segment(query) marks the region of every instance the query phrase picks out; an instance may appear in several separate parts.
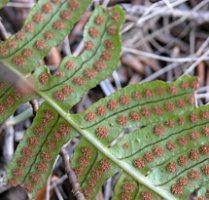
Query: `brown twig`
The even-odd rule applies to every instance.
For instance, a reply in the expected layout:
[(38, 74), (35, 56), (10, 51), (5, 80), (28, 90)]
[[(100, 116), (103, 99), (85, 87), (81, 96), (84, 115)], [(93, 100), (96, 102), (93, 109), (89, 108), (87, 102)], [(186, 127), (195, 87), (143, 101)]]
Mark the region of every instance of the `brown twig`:
[(85, 200), (85, 198), (83, 194), (80, 189), (80, 185), (78, 181), (75, 173), (71, 167), (69, 161), (69, 157), (65, 149), (62, 149), (60, 153), (61, 156), (65, 167), (65, 170), (67, 174), (69, 181), (72, 187), (72, 190), (74, 194), (77, 199), (78, 200)]

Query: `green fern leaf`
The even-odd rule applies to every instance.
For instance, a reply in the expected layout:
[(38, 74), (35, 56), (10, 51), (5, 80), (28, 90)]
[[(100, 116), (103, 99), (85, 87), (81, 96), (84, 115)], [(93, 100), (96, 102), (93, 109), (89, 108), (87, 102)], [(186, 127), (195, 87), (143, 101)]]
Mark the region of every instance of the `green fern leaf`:
[[(207, 185), (208, 179), (208, 162), (209, 148), (207, 139), (209, 135), (209, 106), (203, 106), (174, 117), (167, 122), (150, 125), (140, 131), (135, 131), (126, 136), (112, 148), (112, 152), (116, 155), (119, 151), (123, 156), (119, 159), (128, 163), (138, 169), (142, 174), (146, 175), (146, 178), (156, 186), (168, 191), (179, 199), (187, 199), (190, 194), (203, 186), (203, 188)], [(161, 127), (163, 131), (161, 136), (156, 136), (156, 127)], [(125, 153), (123, 148), (124, 144), (131, 147), (130, 149), (126, 149), (127, 153)], [(172, 123), (172, 127), (167, 125)]]
[(53, 1), (46, 0), (42, 0), (37, 3), (31, 11), (28, 16), (22, 29), (16, 34), (12, 36), (6, 41), (0, 44), (0, 55), (1, 60), (6, 64), (14, 66), (18, 71), (24, 74), (29, 73), (34, 70), (41, 58), (45, 56), (53, 46), (55, 46), (60, 43), (69, 32), (72, 28), (75, 23), (86, 9), (91, 0), (80, 1), (76, 0), (51, 0)]
[(127, 175), (128, 174), (123, 173), (119, 178), (119, 179), (115, 187), (114, 194), (112, 199), (114, 200), (123, 199), (129, 199), (149, 199), (162, 200), (163, 198), (161, 197), (152, 190), (151, 190), (145, 186), (136, 182), (134, 179)]
[(47, 178), (51, 173), (51, 169), (56, 158), (59, 153), (62, 146), (75, 136), (75, 132), (76, 133), (64, 119), (60, 117), (60, 115), (48, 105), (45, 102), (39, 109), (38, 115), (34, 118), (33, 124), (26, 132), (24, 138), (18, 147), (14, 158), (10, 164), (10, 166), (7, 170), (7, 177), (8, 181), (11, 185), (15, 185), (19, 184), (23, 186), (33, 196), (45, 185)]
[[(173, 83), (164, 83), (159, 81), (155, 81), (151, 83), (140, 84), (127, 87), (117, 92), (112, 95), (101, 100), (93, 105), (83, 113), (71, 116), (85, 131), (94, 136), (95, 143), (103, 146), (102, 149), (106, 152), (99, 152), (92, 149), (90, 143), (84, 139), (77, 147), (72, 163), (78, 176), (84, 193), (87, 199), (94, 199), (99, 190), (106, 180), (119, 171), (124, 171), (137, 180), (144, 179), (140, 176), (146, 175), (152, 167), (145, 168), (145, 160), (139, 161), (143, 166), (143, 173), (138, 173), (133, 165), (134, 159), (129, 162), (129, 157), (147, 146), (152, 149), (155, 143), (157, 143), (159, 138), (164, 141), (165, 139), (160, 137), (162, 134), (166, 139), (168, 134), (164, 133), (164, 131), (170, 132), (174, 125), (177, 126), (184, 122), (189, 128), (191, 124), (180, 117), (175, 120), (180, 124), (174, 124), (173, 119), (175, 115), (179, 115), (185, 112), (184, 108), (188, 111), (194, 110), (194, 97), (191, 95), (192, 89), (196, 84), (196, 79), (187, 77), (185, 77)], [(161, 198), (167, 196), (171, 199), (174, 198), (172, 195), (154, 186), (152, 182), (147, 181), (145, 185), (149, 189), (155, 189), (157, 194), (162, 194)], [(119, 141), (118, 135), (122, 133), (128, 128), (137, 129), (133, 132), (125, 136)], [(88, 151), (95, 152), (92, 159), (81, 153), (83, 148), (90, 148)], [(110, 104), (115, 99), (115, 103), (110, 105), (117, 105), (117, 107), (113, 106), (115, 110), (108, 109)], [(106, 113), (101, 112), (105, 114), (102, 117), (99, 111), (101, 107), (105, 108)], [(102, 165), (109, 166), (107, 170), (104, 170), (104, 175), (102, 172)], [(188, 87), (186, 90), (184, 87), (185, 83)], [(110, 174), (109, 170), (115, 169)], [(162, 128), (161, 124), (166, 124)], [(152, 158), (153, 154), (148, 154)], [(136, 173), (129, 174), (132, 172), (136, 171)], [(126, 99), (126, 101), (121, 101), (122, 99)], [(124, 98), (124, 94), (126, 94), (126, 98)], [(93, 120), (92, 116), (96, 116)], [(111, 155), (113, 159), (109, 159)], [(159, 124), (155, 125), (157, 121)], [(148, 127), (142, 129), (144, 126)], [(169, 158), (173, 156), (172, 153)], [(164, 95), (158, 95), (162, 93)]]
[[(119, 178), (115, 188), (113, 199), (140, 199), (144, 200), (159, 199), (186, 199), (194, 190), (199, 189), (198, 196), (204, 196), (207, 190), (207, 184), (209, 172), (208, 158), (209, 150), (207, 139), (209, 132), (209, 106), (203, 106), (196, 109), (193, 93), (197, 85), (197, 80), (193, 77), (183, 77), (175, 82), (167, 83), (160, 81), (129, 86), (108, 97), (102, 99), (80, 114), (69, 114), (69, 109), (79, 101), (84, 94), (113, 72), (117, 66), (121, 48), (121, 38), (119, 34), (120, 27), (124, 20), (124, 14), (121, 8), (117, 6), (112, 8), (97, 7), (92, 15), (84, 30), (85, 51), (78, 57), (65, 57), (59, 69), (55, 74), (51, 75), (46, 67), (35, 68), (35, 64), (31, 67), (24, 66), (20, 69), (11, 62), (17, 56), (15, 50), (8, 58), (2, 57), (9, 69), (19, 76), (23, 82), (33, 88), (33, 93), (43, 98), (44, 102), (39, 109), (31, 127), (26, 132), (25, 136), (19, 145), (14, 156), (7, 169), (6, 178), (11, 185), (21, 185), (34, 197), (38, 191), (45, 183), (51, 171), (54, 162), (62, 146), (80, 133), (83, 137), (77, 147), (71, 162), (78, 177), (82, 191), (87, 199), (94, 199), (106, 180), (116, 174)], [(29, 19), (33, 17), (39, 7), (43, 8), (45, 0), (39, 2), (30, 15)], [(52, 2), (61, 2), (56, 9), (57, 13), (69, 2), (58, 0)], [(46, 21), (45, 29), (56, 22), (58, 15), (56, 14), (52, 21)], [(6, 101), (4, 93), (11, 86), (7, 85), (1, 92), (2, 102)], [(71, 6), (81, 6), (76, 0), (70, 1)], [(37, 53), (35, 62), (48, 51), (43, 50), (44, 54)], [(35, 69), (34, 74), (25, 78), (25, 74)], [(40, 26), (38, 34), (44, 28)], [(6, 113), (2, 112), (3, 120)], [(57, 44), (51, 43), (52, 47)], [(36, 86), (31, 86), (31, 82)]]
[[(100, 138), (107, 146), (111, 144), (125, 128), (138, 128), (155, 122), (164, 121), (169, 118), (174, 114), (179, 114), (185, 111), (181, 109), (184, 108), (188, 110), (193, 108), (194, 102), (194, 98), (192, 95), (192, 84), (197, 80), (194, 78), (185, 77), (181, 80), (180, 78), (177, 82), (167, 84), (161, 81), (155, 81), (151, 83), (141, 84), (132, 85), (120, 90), (112, 95), (101, 100), (97, 102), (85, 111), (85, 112), (74, 115), (72, 115), (72, 118), (75, 122), (80, 124), (81, 128), (85, 129), (95, 135), (95, 137)], [(182, 89), (181, 85), (185, 83), (191, 84), (187, 89)]]
[[(158, 199), (179, 199), (183, 200), (188, 198), (194, 191), (202, 187), (204, 191), (208, 181), (208, 169), (209, 165), (208, 161), (209, 147), (207, 139), (209, 135), (209, 106), (203, 106), (190, 111), (185, 112), (177, 117), (174, 115), (168, 120), (149, 125), (139, 130), (136, 130), (123, 137), (118, 143), (112, 146), (102, 146), (103, 151), (95, 151), (91, 144), (84, 139), (78, 146), (72, 163), (81, 183), (82, 189), (87, 199), (94, 199), (99, 190), (101, 185), (116, 172), (124, 173), (120, 179), (116, 188), (116, 196), (120, 195), (120, 199), (128, 198), (131, 199)], [(94, 143), (100, 143), (101, 146), (101, 140)], [(138, 195), (138, 198), (131, 198)], [(88, 151), (89, 156), (85, 156)], [(139, 184), (136, 189), (137, 182)], [(133, 190), (131, 193), (129, 190)], [(134, 192), (134, 187), (136, 191)]]
[[(112, 73), (112, 72), (117, 66), (120, 55), (121, 48), (121, 44), (119, 35), (120, 26), (123, 21), (123, 18), (117, 21), (112, 21), (112, 10), (106, 10), (102, 8), (97, 8), (85, 28), (84, 34), (85, 50), (79, 57), (66, 57), (64, 58), (58, 71), (53, 76), (49, 74), (47, 68), (41, 68), (37, 71), (36, 75), (35, 80), (39, 79), (38, 85), (39, 91), (43, 93), (66, 111), (78, 102), (85, 93), (90, 89), (94, 87), (105, 78)], [(114, 7), (114, 13), (118, 15), (123, 15), (122, 10), (118, 7)]]
[[(79, 18), (86, 9), (91, 1), (91, 0), (80, 1), (76, 0), (42, 0), (37, 3), (33, 8), (29, 14), (21, 30), (16, 34), (12, 36), (4, 42), (0, 43), (0, 58), (2, 62), (8, 66), (12, 66), (12, 70), (16, 73), (21, 73), (22, 75), (30, 73), (37, 67), (39, 62), (49, 51), (52, 47), (58, 45), (70, 31)], [(36, 94), (31, 95), (32, 91), (29, 94), (21, 92), (16, 86), (16, 79), (10, 82), (3, 80), (0, 84), (0, 109), (0, 116), (1, 114), (0, 123), (1, 123), (11, 115), (15, 112), (19, 105), (28, 101), (35, 98)]]
[[(78, 60), (81, 58), (83, 63), (90, 63), (98, 59), (109, 69), (105, 70), (99, 67), (95, 68), (96, 76), (93, 80), (88, 76), (85, 77), (86, 85), (84, 86), (86, 90), (81, 89), (80, 85), (74, 87), (74, 90), (81, 91), (71, 97), (70, 105), (67, 100), (63, 102), (59, 103), (58, 99), (55, 98), (54, 93), (54, 89), (63, 91), (69, 83), (73, 87), (72, 80), (71, 79), (79, 74), (88, 74), (90, 68), (78, 66), (72, 77), (71, 71), (66, 70), (66, 79), (63, 83), (56, 74), (53, 76), (46, 74), (45, 67), (38, 69), (33, 77), (33, 83), (35, 83), (35, 76), (38, 79), (37, 88), (33, 88), (38, 95), (42, 96), (61, 109), (65, 108), (65, 112), (77, 102), (87, 90), (93, 87), (97, 84), (113, 71), (117, 63), (112, 57), (108, 61), (102, 52), (105, 52), (104, 48), (113, 49), (112, 45), (115, 45), (113, 55), (119, 59), (120, 49), (121, 49), (119, 33), (120, 24), (121, 24), (123, 20), (115, 20), (110, 18), (113, 17), (113, 13), (119, 15), (123, 15), (122, 11), (118, 6), (113, 9), (109, 9), (105, 10), (104, 8), (98, 7), (87, 24), (87, 28), (85, 29), (86, 35), (84, 39), (88, 45), (85, 47), (87, 48), (79, 58), (75, 58)], [(73, 137), (77, 132), (71, 128), (70, 136), (62, 140), (62, 130), (58, 127), (62, 126), (63, 117), (59, 120), (51, 120), (49, 125), (44, 129), (40, 130), (38, 127), (45, 122), (44, 113), (53, 112), (54, 114), (53, 108), (47, 108), (47, 104), (44, 103), (37, 114), (32, 126), (28, 129), (26, 133), (29, 137), (25, 137), (19, 146), (11, 163), (7, 171), (7, 178), (11, 185), (21, 184), (30, 194), (31, 192), (33, 197), (37, 192), (46, 182), (58, 153), (63, 145)], [(27, 161), (27, 165), (20, 171), (18, 171), (20, 159), (25, 161), (25, 157), (29, 150), (27, 149), (28, 141), (31, 137), (37, 136), (39, 131), (44, 133), (40, 140), (36, 142), (41, 145), (29, 152), (31, 155), (31, 159)], [(98, 54), (87, 47), (90, 43), (89, 35), (92, 32), (87, 29), (92, 30), (91, 24), (95, 24), (95, 26), (101, 27), (100, 37), (96, 38), (95, 46), (98, 52), (101, 52), (99, 58), (94, 55)], [(46, 166), (45, 171), (38, 171), (37, 167), (37, 163), (39, 164), (40, 159), (45, 159), (42, 155), (45, 148), (47, 152), (47, 156), (50, 156), (50, 163)], [(56, 147), (56, 151), (48, 147), (48, 138), (55, 137), (54, 143)], [(66, 57), (61, 65), (60, 69), (66, 69), (66, 61), (68, 65), (72, 58), (70, 57)], [(44, 88), (44, 84), (46, 80), (53, 83)], [(108, 30), (112, 30), (108, 33), (106, 33), (105, 26), (110, 26)], [(28, 82), (22, 74), (18, 73), (27, 84)], [(14, 174), (18, 175), (16, 180), (14, 178)], [(105, 46), (99, 42), (105, 42)], [(56, 126), (60, 130), (56, 132)], [(114, 67), (110, 66), (113, 62)], [(108, 48), (110, 44), (112, 48)], [(40, 185), (36, 183), (40, 181)], [(10, 68), (15, 72), (17, 71)], [(99, 46), (96, 46), (97, 42)], [(50, 129), (51, 126), (54, 129)]]

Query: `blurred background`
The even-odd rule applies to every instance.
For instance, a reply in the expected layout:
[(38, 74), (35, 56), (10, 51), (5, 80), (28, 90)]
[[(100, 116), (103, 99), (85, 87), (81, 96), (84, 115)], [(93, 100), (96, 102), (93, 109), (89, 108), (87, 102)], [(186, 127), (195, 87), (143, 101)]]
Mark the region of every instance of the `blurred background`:
[[(63, 57), (67, 55), (79, 55), (83, 49), (82, 36), (83, 28), (96, 5), (111, 6), (119, 4), (123, 7), (126, 13), (126, 21), (121, 31), (123, 40), (123, 49), (121, 55), (121, 61), (116, 71), (106, 80), (100, 83), (100, 85), (93, 89), (74, 107), (72, 112), (80, 112), (99, 99), (110, 94), (119, 89), (127, 85), (142, 82), (146, 82), (158, 79), (166, 81), (173, 81), (185, 74), (195, 75), (199, 77), (200, 87), (196, 92), (197, 105), (207, 104), (209, 100), (209, 0), (100, 0), (102, 1), (95, 0), (68, 36), (63, 43), (58, 46), (53, 48), (50, 52), (40, 63), (45, 64), (53, 71), (57, 69)], [(0, 125), (0, 181), (3, 178), (5, 167), (11, 159), (16, 148), (23, 135), (26, 128), (30, 126), (34, 116), (32, 109), (40, 104), (42, 100), (39, 100), (22, 105), (16, 112), (15, 115), (10, 117), (5, 123)], [(30, 10), (36, 2), (35, 0), (13, 0), (8, 3), (5, 8), (0, 11), (0, 40), (3, 41), (8, 37), (18, 31), (22, 26)], [(36, 200), (58, 200), (73, 199), (70, 185), (65, 174), (63, 163), (59, 156), (47, 185), (43, 188)], [(27, 195), (20, 187), (12, 188), (8, 186), (0, 186), (0, 200), (27, 200)], [(109, 200), (113, 191), (115, 178), (111, 178), (107, 182), (100, 193), (98, 195), (97, 200)], [(78, 137), (65, 147), (70, 156), (80, 138)], [(28, 113), (23, 119), (19, 116), (23, 111)], [(4, 74), (1, 70), (0, 74)]]

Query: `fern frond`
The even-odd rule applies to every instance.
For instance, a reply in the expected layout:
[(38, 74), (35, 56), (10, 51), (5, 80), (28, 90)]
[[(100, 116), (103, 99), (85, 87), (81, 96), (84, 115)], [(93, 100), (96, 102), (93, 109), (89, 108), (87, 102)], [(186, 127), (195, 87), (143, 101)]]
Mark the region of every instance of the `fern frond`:
[[(107, 147), (103, 146), (103, 152), (98, 152), (84, 139), (78, 146), (73, 160), (73, 164), (81, 183), (82, 189), (87, 199), (94, 199), (100, 188), (96, 185), (103, 183), (116, 172), (121, 172), (126, 178), (121, 178), (116, 188), (120, 188), (121, 199), (127, 198), (133, 199), (131, 195), (138, 195), (142, 197), (137, 199), (146, 199), (145, 196), (150, 196), (150, 199), (187, 199), (190, 194), (196, 190), (207, 185), (209, 172), (209, 165), (208, 161), (209, 147), (207, 139), (209, 136), (209, 106), (203, 106), (190, 111), (186, 112), (177, 116), (173, 115), (172, 119), (149, 125), (142, 129), (130, 133), (122, 138), (116, 145)], [(126, 191), (127, 183), (126, 179), (132, 180), (133, 188), (138, 181), (137, 193), (133, 194)], [(89, 152), (94, 152), (86, 156), (87, 148)], [(155, 132), (158, 128), (161, 132)], [(101, 144), (101, 140), (96, 142)]]
[(51, 172), (52, 167), (55, 160), (60, 151), (61, 147), (66, 143), (72, 138), (75, 137), (75, 131), (71, 127), (56, 111), (51, 108), (48, 104), (44, 103), (40, 107), (31, 127), (26, 131), (25, 136), (18, 147), (16, 152), (14, 158), (10, 164), (10, 166), (7, 170), (7, 178), (9, 183), (14, 186), (18, 185), (22, 185), (26, 190), (34, 196), (45, 184), (47, 179)]
[[(60, 82), (56, 75), (46, 74), (46, 68), (41, 68), (36, 71), (38, 73), (33, 76), (33, 83), (37, 80), (39, 81), (37, 88), (33, 88), (37, 94), (49, 100), (52, 112), (54, 112), (53, 106), (57, 105), (63, 112), (67, 112), (69, 108), (79, 101), (82, 96), (87, 90), (92, 88), (113, 71), (117, 63), (112, 57), (113, 55), (119, 59), (120, 49), (121, 49), (119, 31), (120, 26), (123, 20), (114, 19), (115, 15), (123, 16), (122, 10), (118, 7), (106, 10), (102, 7), (98, 7), (90, 19), (85, 30), (86, 34), (90, 34), (93, 26), (91, 24), (103, 27), (101, 30), (101, 37), (99, 37), (95, 43), (96, 52), (87, 48), (80, 57), (75, 59), (82, 61), (82, 65), (78, 65), (77, 68), (72, 75), (68, 68), (66, 71), (66, 80)], [(63, 140), (62, 139), (63, 130), (56, 131), (56, 127), (62, 126), (62, 122), (63, 118), (54, 122), (51, 120), (52, 125), (47, 125), (45, 129), (42, 128), (43, 135), (38, 143), (42, 146), (37, 146), (37, 150), (34, 149), (31, 153), (31, 159), (29, 160), (25, 170), (21, 171), (22, 173), (18, 174), (17, 179), (14, 179), (14, 175), (19, 168), (19, 160), (25, 156), (23, 151), (27, 150), (27, 137), (24, 138), (15, 154), (14, 158), (9, 167), (7, 173), (7, 178), (11, 184), (15, 185), (20, 184), (30, 193), (34, 196), (35, 194), (46, 181), (48, 176), (50, 173), (54, 162), (61, 148), (77, 131), (72, 129), (70, 136)], [(38, 123), (42, 124), (44, 119), (43, 114), (47, 103), (44, 103), (36, 117), (31, 128), (27, 132), (30, 138), (36, 136), (40, 130)], [(45, 171), (40, 174), (37, 170), (36, 164), (41, 158), (44, 151), (44, 148), (47, 152), (47, 156), (50, 156), (51, 163), (45, 167)], [(63, 102), (55, 98), (54, 91), (60, 90), (60, 92), (64, 95), (68, 94), (69, 87), (72, 87), (77, 93), (74, 92), (73, 97), (70, 96), (71, 100), (67, 99)], [(87, 85), (81, 87), (81, 84), (73, 84), (72, 79), (84, 74), (85, 75), (84, 79)], [(49, 137), (55, 137), (55, 141), (56, 151), (48, 147), (47, 138)], [(116, 50), (111, 55), (111, 59), (107, 61), (104, 53), (106, 49), (112, 49)], [(60, 69), (66, 69), (66, 61), (69, 67), (72, 57), (66, 57), (61, 65)], [(83, 64), (92, 63), (91, 69), (96, 72), (94, 78), (87, 76), (90, 69), (88, 65)], [(94, 60), (97, 60), (102, 63), (107, 70), (96, 65), (94, 70), (93, 65)], [(46, 87), (43, 87), (46, 80), (53, 83)], [(88, 35), (84, 38), (89, 45), (90, 39)], [(25, 83), (29, 82), (21, 75), (25, 82)], [(106, 33), (106, 29), (109, 30), (114, 31)], [(109, 48), (109, 44), (114, 45)], [(69, 77), (68, 76), (67, 72), (70, 72)], [(100, 51), (99, 58), (97, 55)], [(36, 183), (40, 181), (40, 185)], [(110, 26), (109, 29), (105, 26)], [(50, 108), (47, 109), (50, 113)], [(97, 42), (99, 46), (96, 46)]]
[[(131, 85), (120, 90), (108, 97), (104, 98), (97, 102), (85, 111), (85, 112), (74, 115), (72, 115), (72, 119), (77, 123), (79, 123), (81, 127), (87, 130), (103, 141), (107, 146), (111, 144), (125, 128), (138, 128), (156, 122), (168, 120), (174, 114), (179, 114), (185, 110), (194, 109), (194, 98), (192, 94), (193, 86), (196, 82), (196, 78), (186, 77), (173, 83), (165, 83), (161, 81), (154, 81), (151, 83)], [(182, 88), (182, 84), (188, 83), (188, 88)]]
[[(11, 71), (17, 72), (22, 74), (22, 75), (30, 73), (37, 67), (39, 62), (43, 57), (47, 55), (51, 48), (59, 44), (66, 36), (71, 30), (80, 17), (86, 9), (91, 1), (92, 0), (87, 0), (83, 1), (75, 0), (67, 1), (69, 0), (42, 0), (37, 3), (33, 8), (29, 14), (21, 30), (16, 34), (12, 36), (4, 42), (0, 43), (0, 58), (3, 63), (10, 67)], [(0, 81), (0, 124), (11, 115), (15, 112), (19, 105), (28, 101), (35, 98), (37, 95), (31, 91), (30, 90), (30, 94), (25, 93), (23, 94), (16, 86), (16, 80), (12, 82)]]
[[(44, 185), (51, 171), (54, 162), (62, 146), (78, 134), (83, 136), (77, 147), (71, 162), (78, 177), (82, 191), (87, 199), (94, 199), (106, 180), (116, 174), (119, 178), (113, 199), (140, 199), (144, 200), (161, 199), (173, 200), (177, 199), (184, 200), (194, 191), (199, 189), (199, 196), (205, 195), (209, 172), (208, 158), (209, 150), (207, 139), (209, 135), (209, 106), (203, 106), (195, 109), (195, 101), (193, 93), (197, 86), (197, 80), (193, 77), (184, 77), (174, 82), (166, 83), (159, 81), (129, 86), (108, 97), (102, 99), (91, 106), (84, 112), (76, 114), (70, 114), (69, 109), (79, 101), (84, 94), (113, 72), (117, 66), (121, 48), (121, 39), (119, 31), (124, 19), (124, 14), (121, 8), (117, 6), (112, 8), (97, 7), (86, 26), (84, 33), (85, 49), (79, 57), (65, 57), (59, 69), (55, 74), (51, 75), (46, 67), (35, 68), (35, 64), (28, 68), (24, 65), (21, 69), (15, 66), (7, 59), (8, 68), (19, 76), (25, 84), (31, 86), (28, 80), (35, 84), (32, 91), (36, 95), (42, 97), (45, 101), (39, 109), (31, 127), (27, 130), (24, 138), (19, 145), (13, 159), (7, 169), (7, 181), (13, 185), (22, 185), (34, 197), (39, 189)], [(54, 5), (58, 1), (56, 10), (59, 14), (68, 2), (59, 0), (53, 0)], [(51, 21), (44, 21), (46, 27), (57, 26), (51, 24), (57, 22), (58, 13)], [(30, 16), (28, 17), (32, 19), (38, 7), (44, 8), (45, 0), (41, 0)], [(70, 4), (74, 10), (81, 6), (77, 1), (71, 0)], [(29, 77), (25, 77), (25, 73), (35, 69), (34, 73)], [(3, 89), (1, 93), (3, 101), (6, 101), (4, 94), (7, 89)], [(44, 33), (44, 28), (40, 26), (37, 34)], [(40, 59), (46, 52), (44, 47), (43, 54), (38, 54), (36, 59)], [(16, 51), (10, 54), (11, 59), (16, 56)], [(74, 13), (76, 20), (78, 12)], [(2, 114), (2, 119), (6, 116)]]
[(122, 173), (118, 180), (114, 190), (114, 194), (112, 198), (113, 200), (124, 199), (137, 199), (148, 200), (152, 199), (157, 200), (162, 200), (163, 198), (161, 197), (153, 191), (146, 187), (142, 184), (137, 183), (133, 178), (124, 173)]
[(14, 66), (21, 73), (25, 74), (29, 73), (34, 70), (41, 58), (43, 58), (49, 51), (52, 47), (58, 45), (70, 31), (75, 23), (86, 9), (91, 0), (87, 0), (83, 1), (75, 0), (67, 1), (69, 0), (42, 0), (37, 3), (31, 11), (24, 24), (23, 28), (16, 34), (12, 36), (6, 41), (0, 44), (0, 56), (1, 60), (6, 64)]
[(80, 100), (83, 95), (90, 89), (94, 87), (106, 77), (110, 75), (117, 66), (120, 55), (121, 47), (121, 43), (119, 35), (120, 27), (123, 21), (122, 17), (116, 21), (112, 20), (113, 14), (123, 16), (122, 10), (117, 6), (112, 9), (105, 9), (101, 7), (97, 8), (91, 17), (85, 28), (84, 35), (85, 49), (82, 54), (78, 57), (65, 57), (61, 64), (60, 68), (53, 76), (49, 74), (47, 68), (40, 68), (37, 72), (35, 80), (39, 80), (38, 86), (39, 90), (52, 99), (58, 105), (67, 111)]

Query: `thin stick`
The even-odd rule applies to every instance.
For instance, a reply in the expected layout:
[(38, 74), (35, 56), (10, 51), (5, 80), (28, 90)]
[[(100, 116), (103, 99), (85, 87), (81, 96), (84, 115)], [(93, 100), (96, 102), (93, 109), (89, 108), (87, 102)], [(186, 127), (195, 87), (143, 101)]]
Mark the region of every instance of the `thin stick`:
[[(150, 19), (155, 17), (160, 14), (160, 13), (165, 11), (168, 10), (168, 7), (166, 6), (162, 7), (160, 7), (162, 8), (154, 11), (156, 12), (154, 12), (149, 15), (145, 16), (141, 18), (137, 21), (137, 26), (141, 26), (142, 25), (148, 20), (150, 20)], [(171, 5), (174, 7), (179, 5), (189, 0), (180, 0), (175, 2)]]
[(24, 8), (32, 8), (35, 4), (34, 3), (20, 2), (9, 2), (5, 5), (8, 7)]
[(117, 72), (118, 71), (113, 71), (112, 76), (115, 82), (117, 90), (118, 89), (122, 88), (121, 81), (120, 83), (120, 78)]
[(68, 56), (72, 55), (70, 44), (68, 36), (67, 36), (64, 41), (64, 45), (63, 43), (65, 54)]
[(105, 95), (108, 96), (113, 93), (115, 92), (115, 90), (110, 81), (108, 80), (110, 79), (107, 79), (105, 80), (100, 83), (100, 87), (101, 87)]
[(14, 135), (15, 131), (13, 126), (9, 126), (11, 127), (7, 127), (5, 130), (5, 139), (3, 149), (3, 155), (4, 161), (7, 165), (9, 162), (12, 158), (14, 151)]
[(77, 199), (78, 200), (85, 200), (85, 198), (83, 194), (80, 189), (80, 185), (75, 174), (70, 165), (69, 161), (69, 157), (65, 149), (62, 149), (60, 153), (61, 156), (65, 167), (65, 170), (67, 174), (69, 181), (72, 187), (72, 190), (74, 194)]
[(82, 39), (81, 41), (76, 49), (73, 53), (73, 57), (74, 55), (75, 57), (79, 55), (80, 55), (80, 54), (82, 51), (84, 47), (84, 42)]
[(203, 94), (197, 94), (196, 97), (198, 99), (205, 98), (209, 98), (209, 94), (207, 93)]
[[(137, 42), (137, 45), (140, 46), (142, 45), (151, 39), (157, 36), (163, 32), (168, 29), (170, 29), (180, 24), (181, 23), (182, 23), (186, 20), (188, 16), (184, 16), (179, 19), (171, 23), (166, 27), (161, 28), (149, 35), (145, 37), (142, 37), (144, 38), (138, 41), (140, 42)], [(196, 7), (191, 10), (191, 14), (195, 13), (198, 10), (202, 7), (206, 5), (209, 1), (209, 0), (204, 0), (206, 1), (203, 1), (196, 6)], [(134, 43), (137, 41), (133, 41)]]
[[(164, 56), (162, 56), (151, 53), (139, 50), (133, 49), (134, 48), (123, 47), (123, 52), (127, 53), (131, 53), (139, 56), (143, 56), (149, 58), (151, 58), (163, 61), (176, 63), (180, 63), (191, 62), (199, 60), (200, 57), (194, 56), (178, 58), (172, 58)], [(208, 60), (209, 58), (209, 56), (204, 56), (203, 60)]]
[(46, 188), (45, 200), (50, 200), (50, 186), (51, 178), (51, 174), (48, 178)]
[(1, 17), (0, 20), (0, 31), (2, 36), (5, 41), (9, 36), (4, 26), (1, 21)]
[(209, 50), (207, 51), (200, 57), (199, 58), (196, 62), (195, 62), (185, 71), (184, 76), (186, 74), (190, 74), (195, 68), (199, 63), (203, 61), (205, 57), (209, 55)]
[(198, 64), (204, 60), (204, 56), (205, 57), (209, 55), (209, 50), (208, 50), (203, 54), (201, 55), (201, 54), (207, 46), (209, 41), (209, 36), (205, 41), (200, 47), (197, 51), (196, 55), (198, 55), (196, 56), (202, 55), (198, 58), (200, 59), (196, 60), (196, 62), (195, 62), (187, 69), (183, 75), (191, 73), (195, 68)]
[(60, 178), (52, 183), (50, 187), (50, 190), (54, 189), (55, 187), (63, 183), (68, 177), (66, 174), (64, 175)]
[(57, 186), (56, 185), (55, 190), (56, 194), (58, 199), (60, 200), (64, 200)]
[[(176, 8), (171, 11), (170, 9), (164, 10), (164, 11), (159, 13), (159, 16), (164, 17), (171, 17), (171, 16), (175, 18), (184, 17), (186, 16), (188, 21), (189, 20), (194, 22), (198, 25), (209, 21), (209, 13), (205, 11), (201, 10), (201, 12), (196, 12), (198, 11), (193, 12), (190, 10), (183, 10)], [(147, 12), (150, 8), (150, 6), (138, 5), (134, 5), (126, 3), (122, 4), (121, 4), (125, 9), (127, 13), (133, 15), (133, 14), (137, 16), (142, 15)], [(138, 19), (138, 17), (133, 17), (131, 21), (136, 22)], [(159, 11), (159, 8), (155, 8), (154, 7), (153, 12)], [(142, 16), (141, 17), (142, 19)]]
[(102, 4), (103, 6), (107, 7), (109, 3), (110, 0), (104, 0)]
[(172, 63), (174, 64), (171, 64), (159, 70), (146, 78), (139, 82), (141, 83), (148, 82), (154, 80), (158, 77), (171, 70), (179, 66), (178, 65), (177, 63), (176, 63)]

